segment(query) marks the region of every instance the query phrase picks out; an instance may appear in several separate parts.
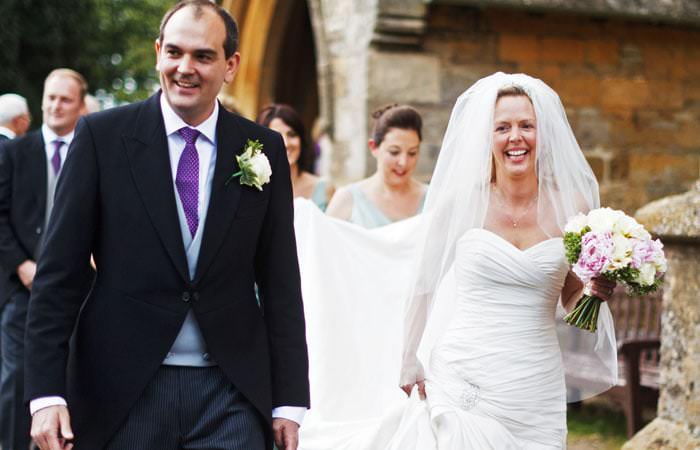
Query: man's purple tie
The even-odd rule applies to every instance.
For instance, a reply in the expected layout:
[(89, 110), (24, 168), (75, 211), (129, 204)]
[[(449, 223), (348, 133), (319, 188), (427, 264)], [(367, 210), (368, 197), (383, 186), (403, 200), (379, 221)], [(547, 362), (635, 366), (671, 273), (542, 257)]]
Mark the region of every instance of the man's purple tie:
[(54, 151), (53, 155), (51, 159), (51, 164), (56, 175), (59, 173), (61, 166), (61, 159), (60, 150), (64, 143), (64, 141), (58, 139), (53, 141), (54, 147)]
[(199, 221), (198, 214), (199, 186), (199, 158), (195, 144), (200, 132), (197, 130), (187, 127), (182, 127), (178, 132), (186, 142), (185, 148), (180, 157), (177, 169), (176, 180), (176, 187), (181, 200), (188, 226), (193, 238), (196, 233)]

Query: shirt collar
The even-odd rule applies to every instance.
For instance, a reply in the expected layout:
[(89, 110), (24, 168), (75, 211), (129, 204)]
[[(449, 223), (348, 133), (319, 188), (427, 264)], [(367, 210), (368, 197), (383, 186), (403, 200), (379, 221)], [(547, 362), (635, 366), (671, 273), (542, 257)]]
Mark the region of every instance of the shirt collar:
[(72, 141), (74, 136), (75, 130), (73, 130), (69, 133), (63, 136), (59, 136), (44, 123), (41, 128), (42, 136), (45, 143), (50, 143), (58, 139), (59, 139), (66, 143), (68, 147)]
[(163, 93), (161, 93), (160, 100), (161, 109), (165, 127), (166, 135), (169, 136), (184, 127), (192, 128), (197, 130), (208, 140), (212, 143), (216, 142), (215, 137), (217, 118), (218, 120), (219, 106), (218, 101), (215, 101), (214, 108), (210, 116), (204, 121), (197, 126), (193, 127), (185, 122), (172, 108), (169, 104)]
[(15, 138), (17, 136), (16, 135), (11, 129), (1, 126), (0, 127), (0, 134), (4, 135), (11, 139)]

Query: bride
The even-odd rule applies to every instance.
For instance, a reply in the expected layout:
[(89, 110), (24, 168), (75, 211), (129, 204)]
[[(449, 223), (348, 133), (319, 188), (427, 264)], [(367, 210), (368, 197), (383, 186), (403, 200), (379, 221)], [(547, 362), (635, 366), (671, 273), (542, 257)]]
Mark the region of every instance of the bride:
[[(601, 311), (597, 335), (563, 325), (555, 318), (579, 299), (584, 286), (569, 270), (561, 237), (567, 217), (599, 207), (598, 185), (576, 141), (557, 94), (543, 82), (528, 76), (498, 73), (480, 80), (456, 100), (421, 217), (369, 231), (328, 219), (298, 203), (296, 220), (309, 343), (312, 406), (301, 430), (300, 448), (307, 450), (334, 449), (560, 449), (566, 446), (566, 400), (576, 401), (610, 387), (617, 380), (615, 346), (611, 315), (605, 305)], [(598, 278), (587, 288), (602, 299), (609, 300), (615, 284)], [(582, 370), (597, 374), (598, 383), (586, 384), (564, 376)], [(395, 386), (400, 373), (400, 386), (411, 398), (401, 398)], [(573, 352), (588, 353), (587, 358), (567, 358)], [(589, 361), (585, 368), (574, 365), (581, 360)]]

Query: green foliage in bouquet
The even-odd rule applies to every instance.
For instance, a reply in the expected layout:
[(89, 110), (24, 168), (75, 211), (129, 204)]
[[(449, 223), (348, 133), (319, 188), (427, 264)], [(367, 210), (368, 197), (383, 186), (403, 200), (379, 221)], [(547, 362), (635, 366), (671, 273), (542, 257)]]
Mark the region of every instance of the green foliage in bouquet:
[(581, 237), (585, 234), (590, 231), (590, 227), (586, 227), (580, 232), (582, 233), (566, 232), (564, 235), (564, 243), (566, 255), (569, 264), (575, 264), (578, 260), (580, 255), (581, 249)]
[[(655, 280), (653, 284), (647, 286), (631, 281), (626, 281), (627, 285), (627, 289), (628, 295), (635, 296), (639, 296), (646, 295), (650, 293), (655, 292), (661, 285), (663, 281), (663, 277), (662, 277)], [(635, 269), (629, 269), (635, 272), (633, 278), (635, 278), (639, 271)]]

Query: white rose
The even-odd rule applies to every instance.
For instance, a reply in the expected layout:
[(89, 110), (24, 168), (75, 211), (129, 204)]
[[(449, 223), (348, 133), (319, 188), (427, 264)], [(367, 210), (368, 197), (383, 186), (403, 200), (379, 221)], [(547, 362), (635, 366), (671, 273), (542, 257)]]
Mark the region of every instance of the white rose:
[(656, 268), (658, 273), (665, 273), (667, 270), (667, 260), (664, 253), (663, 249), (663, 245), (659, 239), (653, 240), (654, 249), (654, 253), (652, 259), (652, 261)]
[(667, 272), (668, 267), (667, 266), (667, 262), (666, 258), (662, 255), (660, 257), (656, 258), (653, 262), (653, 264), (658, 273), (663, 273)]
[(580, 213), (575, 216), (571, 217), (568, 221), (565, 227), (565, 232), (569, 233), (579, 233), (588, 225), (588, 221), (587, 217), (582, 213)]
[(613, 226), (613, 232), (621, 234), (628, 237), (633, 237), (639, 239), (645, 239), (648, 234), (641, 224), (640, 224), (633, 218), (629, 216), (622, 214), (616, 221)]
[(632, 261), (632, 257), (633, 247), (630, 239), (620, 234), (614, 234), (612, 238), (613, 244), (613, 248), (610, 266), (615, 269), (618, 269), (626, 267), (630, 265)]
[(654, 264), (650, 263), (646, 263), (639, 269), (639, 273), (634, 281), (638, 283), (643, 286), (649, 286), (653, 284), (655, 280), (656, 272), (656, 268)]
[(587, 216), (589, 226), (593, 232), (601, 232), (612, 231), (614, 225), (623, 213), (619, 211), (608, 208), (601, 208), (590, 211)]
[(260, 186), (269, 182), (272, 173), (270, 164), (267, 158), (264, 153), (259, 153), (250, 159), (250, 165), (252, 170), (256, 176), (258, 182)]

